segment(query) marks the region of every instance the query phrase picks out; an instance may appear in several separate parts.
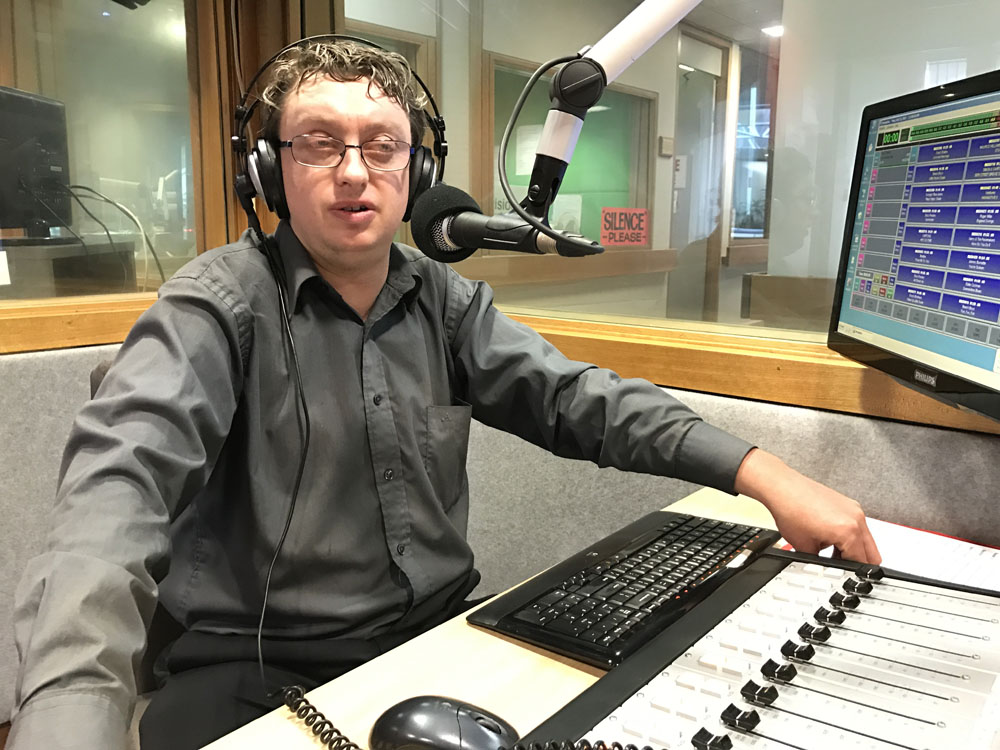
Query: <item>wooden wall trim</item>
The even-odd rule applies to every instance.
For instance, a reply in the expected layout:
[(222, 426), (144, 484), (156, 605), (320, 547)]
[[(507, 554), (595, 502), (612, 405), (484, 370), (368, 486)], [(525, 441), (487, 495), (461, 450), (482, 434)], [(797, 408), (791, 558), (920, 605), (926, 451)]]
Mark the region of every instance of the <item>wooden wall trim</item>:
[(137, 319), (155, 300), (156, 295), (146, 293), (77, 297), (65, 297), (42, 301), (34, 300), (4, 302), (0, 308), (0, 354), (67, 348), (121, 342)]
[[(660, 385), (732, 396), (1000, 435), (1000, 425), (979, 415), (964, 413), (900, 385), (882, 373), (849, 360), (818, 343), (786, 341), (749, 336), (687, 331), (513, 314), (513, 318), (535, 329), (568, 357), (608, 367), (625, 377), (642, 377)], [(122, 342), (139, 315), (156, 299), (154, 294), (123, 294), (94, 297), (63, 298), (47, 301), (4, 302), (0, 309), (0, 354)]]
[(820, 343), (782, 341), (746, 336), (712, 334), (515, 315), (511, 316), (535, 329), (568, 357), (591, 362), (614, 370), (624, 377), (642, 377), (660, 385), (745, 398), (988, 433), (1000, 434), (1000, 425), (984, 417), (962, 412), (896, 383), (889, 376), (841, 356)]
[(0, 0), (0, 85), (14, 88), (16, 80), (15, 76), (14, 31), (14, 9), (12, 0)]

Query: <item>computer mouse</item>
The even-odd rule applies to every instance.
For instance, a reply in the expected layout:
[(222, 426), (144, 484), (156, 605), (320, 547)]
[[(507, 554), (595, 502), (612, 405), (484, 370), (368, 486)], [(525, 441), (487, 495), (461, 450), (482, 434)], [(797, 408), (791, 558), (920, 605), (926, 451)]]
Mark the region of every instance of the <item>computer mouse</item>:
[(455, 699), (439, 696), (417, 696), (400, 702), (386, 710), (373, 725), (369, 740), (370, 750), (496, 750), (500, 747), (511, 748), (519, 738), (516, 730), (504, 720), (480, 708)]

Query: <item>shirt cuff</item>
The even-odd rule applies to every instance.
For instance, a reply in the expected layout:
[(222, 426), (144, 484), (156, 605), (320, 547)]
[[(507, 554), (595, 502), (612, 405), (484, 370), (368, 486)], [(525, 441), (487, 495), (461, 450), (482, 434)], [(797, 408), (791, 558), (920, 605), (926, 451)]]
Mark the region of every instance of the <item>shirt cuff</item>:
[(127, 723), (121, 711), (105, 696), (86, 693), (62, 693), (55, 695), (38, 697), (30, 701), (14, 717), (11, 730), (5, 750), (30, 750), (40, 748), (52, 750), (127, 750)]
[(735, 486), (736, 475), (745, 457), (755, 446), (712, 425), (704, 422), (695, 422), (687, 432), (681, 443), (676, 464), (676, 477), (687, 481), (721, 490), (736, 496)]

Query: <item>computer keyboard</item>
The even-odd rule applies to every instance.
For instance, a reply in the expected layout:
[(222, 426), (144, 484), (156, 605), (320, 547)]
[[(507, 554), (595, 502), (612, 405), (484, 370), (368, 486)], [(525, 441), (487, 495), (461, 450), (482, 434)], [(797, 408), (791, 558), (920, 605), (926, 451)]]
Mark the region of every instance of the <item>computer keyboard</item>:
[(468, 622), (501, 632), (596, 666), (616, 666), (668, 625), (693, 607), (761, 549), (775, 543), (779, 533), (754, 527), (659, 510), (616, 532), (470, 614)]

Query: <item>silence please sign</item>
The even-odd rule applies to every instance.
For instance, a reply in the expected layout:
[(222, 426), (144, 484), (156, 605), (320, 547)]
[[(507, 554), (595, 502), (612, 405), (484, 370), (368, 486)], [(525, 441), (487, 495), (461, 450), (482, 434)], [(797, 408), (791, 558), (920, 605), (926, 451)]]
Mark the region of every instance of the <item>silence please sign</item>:
[(600, 241), (602, 245), (648, 245), (649, 224), (648, 217), (649, 209), (604, 207), (602, 210), (601, 237)]

